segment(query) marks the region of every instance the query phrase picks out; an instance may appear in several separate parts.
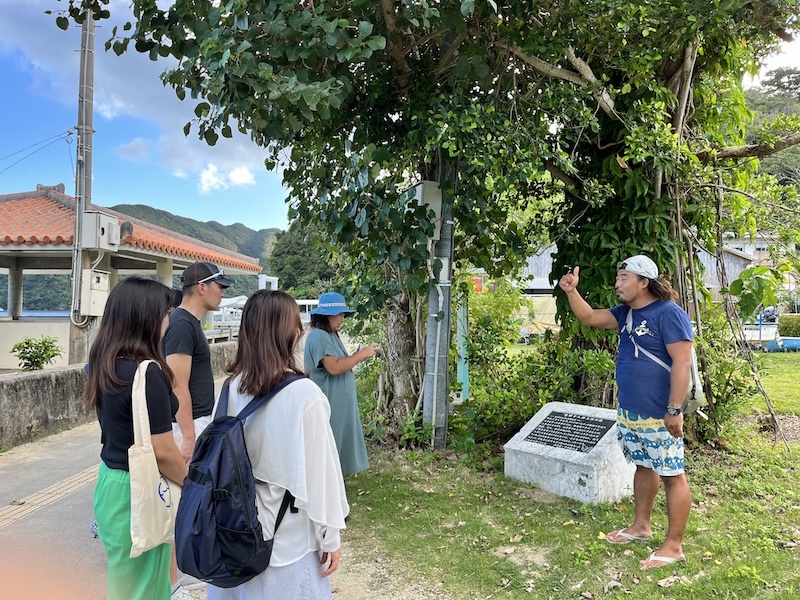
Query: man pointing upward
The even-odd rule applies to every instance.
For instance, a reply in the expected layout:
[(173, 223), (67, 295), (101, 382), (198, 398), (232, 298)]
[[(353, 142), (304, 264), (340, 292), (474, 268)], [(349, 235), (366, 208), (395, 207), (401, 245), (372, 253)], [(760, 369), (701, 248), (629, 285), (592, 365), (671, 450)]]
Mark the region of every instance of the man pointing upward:
[[(620, 304), (610, 309), (593, 309), (578, 293), (580, 267), (560, 278), (559, 287), (566, 293), (571, 310), (584, 325), (620, 331), (620, 341), (616, 365), (616, 379), (619, 390), (619, 402), (617, 418), (618, 438), (625, 458), (636, 465), (634, 480), (635, 517), (633, 523), (606, 536), (608, 542), (617, 544), (648, 540), (652, 536), (651, 517), (656, 495), (663, 480), (667, 500), (668, 532), (662, 545), (646, 559), (640, 562), (643, 568), (654, 568), (685, 561), (682, 542), (691, 506), (691, 495), (684, 469), (683, 414), (680, 410), (690, 382), (691, 356), (693, 333), (688, 315), (674, 302), (676, 294), (667, 281), (660, 277), (657, 266), (648, 256), (636, 255), (620, 263), (615, 282), (615, 291)], [(640, 350), (645, 350), (670, 367), (669, 371)]]

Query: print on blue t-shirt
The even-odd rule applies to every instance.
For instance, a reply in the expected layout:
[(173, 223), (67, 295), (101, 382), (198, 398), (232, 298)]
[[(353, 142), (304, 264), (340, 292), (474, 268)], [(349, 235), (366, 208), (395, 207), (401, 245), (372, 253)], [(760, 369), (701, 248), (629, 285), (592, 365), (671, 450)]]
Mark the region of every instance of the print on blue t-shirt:
[(641, 352), (635, 358), (635, 349), (625, 328), (627, 313), (632, 310), (632, 334), (640, 348), (644, 348), (671, 366), (672, 360), (666, 349), (667, 344), (693, 339), (691, 323), (686, 312), (673, 302), (657, 300), (640, 309), (631, 309), (626, 305), (615, 306), (611, 311), (618, 323), (620, 341), (616, 366), (616, 379), (619, 390), (619, 406), (644, 416), (662, 419), (665, 414), (670, 392), (670, 373)]

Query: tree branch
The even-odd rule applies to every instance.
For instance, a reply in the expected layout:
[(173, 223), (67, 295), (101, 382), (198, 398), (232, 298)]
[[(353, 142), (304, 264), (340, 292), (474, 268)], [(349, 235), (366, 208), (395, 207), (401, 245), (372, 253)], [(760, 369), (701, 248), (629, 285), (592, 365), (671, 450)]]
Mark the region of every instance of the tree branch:
[(560, 180), (567, 185), (573, 188), (579, 188), (579, 182), (570, 176), (553, 164), (548, 162), (546, 166), (547, 171), (556, 179)]
[(673, 118), (673, 126), (675, 133), (679, 136), (679, 140), (683, 140), (683, 131), (688, 109), (688, 102), (692, 85), (692, 79), (697, 53), (697, 47), (692, 43), (688, 43), (684, 51), (684, 59), (680, 71), (681, 74), (678, 98), (678, 105)]
[(761, 204), (761, 205), (792, 214), (796, 216), (800, 216), (800, 210), (789, 207), (779, 204), (763, 200), (757, 196), (743, 190), (718, 184), (706, 183), (708, 184), (697, 184), (689, 187), (697, 187), (712, 188), (718, 191), (739, 194), (753, 201)]
[(398, 80), (399, 88), (404, 89), (408, 87), (411, 69), (406, 60), (406, 51), (402, 46), (392, 41), (400, 37), (394, 35), (397, 33), (396, 24), (395, 4), (393, 0), (381, 0), (381, 9), (386, 27), (386, 40), (388, 53), (391, 66), (398, 71)]
[(722, 148), (714, 151), (704, 151), (697, 153), (697, 157), (702, 161), (707, 162), (716, 159), (756, 157), (761, 157), (768, 156), (787, 148), (793, 146), (800, 144), (800, 134), (795, 134), (771, 144), (756, 144), (740, 146), (734, 146)]
[[(577, 57), (573, 49), (570, 45), (566, 50), (566, 55), (570, 63), (588, 83), (593, 85), (597, 84), (597, 79), (588, 63)], [(606, 88), (593, 90), (592, 95), (606, 114), (616, 120), (621, 120), (615, 109), (614, 101), (608, 93)]]
[[(573, 65), (578, 69), (578, 73), (547, 62), (528, 54), (517, 45), (502, 39), (494, 41), (495, 46), (505, 49), (538, 72), (546, 76), (568, 81), (582, 87), (586, 87), (598, 83), (589, 65), (577, 57), (571, 47), (567, 49), (567, 55)], [(615, 120), (622, 120), (614, 108), (614, 101), (605, 89), (592, 91), (592, 95), (606, 114)]]
[(452, 42), (448, 44), (445, 52), (434, 71), (434, 73), (438, 76), (449, 68), (460, 47), (463, 40), (459, 35)]
[(563, 68), (557, 65), (553, 65), (534, 56), (528, 54), (515, 44), (502, 39), (499, 39), (494, 41), (494, 45), (504, 49), (520, 59), (541, 74), (571, 82), (582, 87), (588, 86), (590, 82), (583, 78), (577, 73)]

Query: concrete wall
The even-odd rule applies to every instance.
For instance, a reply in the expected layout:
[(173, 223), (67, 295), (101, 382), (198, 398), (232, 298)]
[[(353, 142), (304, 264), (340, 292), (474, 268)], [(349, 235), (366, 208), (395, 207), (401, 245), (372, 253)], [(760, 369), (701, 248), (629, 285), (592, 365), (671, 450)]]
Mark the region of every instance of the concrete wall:
[[(86, 379), (82, 364), (63, 367), (54, 367), (27, 373), (13, 373), (0, 375), (0, 447), (12, 447), (66, 429), (86, 423), (96, 418), (94, 413), (86, 410), (80, 398)], [(225, 365), (235, 357), (236, 342), (210, 344), (212, 362), (215, 378), (223, 377)]]
[(69, 329), (69, 320), (62, 318), (55, 318), (33, 319), (24, 317), (20, 320), (14, 321), (10, 319), (0, 320), (0, 369), (19, 369), (18, 357), (11, 352), (13, 345), (27, 337), (39, 338), (43, 335), (56, 338), (58, 344), (63, 350), (62, 356), (55, 359), (51, 366), (58, 367), (68, 365)]

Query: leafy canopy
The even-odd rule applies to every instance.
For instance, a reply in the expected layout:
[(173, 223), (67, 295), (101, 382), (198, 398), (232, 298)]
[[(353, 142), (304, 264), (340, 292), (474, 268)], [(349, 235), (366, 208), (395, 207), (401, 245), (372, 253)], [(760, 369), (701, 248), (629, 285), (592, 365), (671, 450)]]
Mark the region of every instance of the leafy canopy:
[[(699, 0), (645, 3), (620, 0), (504, 1), (355, 0), (348, 2), (281, 0), (177, 0), (166, 7), (151, 0), (132, 0), (133, 21), (114, 31), (108, 46), (121, 53), (132, 47), (155, 58), (173, 56), (179, 64), (162, 75), (179, 97), (194, 99), (196, 120), (186, 125), (211, 144), (237, 127), (273, 152), (267, 166), (283, 165), (294, 216), (304, 224), (318, 221), (335, 251), (351, 255), (352, 291), (378, 304), (406, 290), (429, 285), (430, 237), (436, 227), (433, 212), (410, 201), (409, 185), (423, 179), (440, 179), (456, 226), (456, 257), (497, 274), (514, 269), (528, 250), (527, 240), (548, 227), (559, 248), (556, 266), (599, 263), (587, 283), (608, 285), (615, 261), (634, 250), (652, 252), (659, 263), (672, 268), (684, 244), (678, 233), (685, 225), (707, 239), (713, 238), (716, 197), (707, 185), (721, 165), (732, 183), (742, 174), (719, 163), (727, 146), (741, 141), (744, 107), (740, 82), (742, 73), (756, 71), (759, 60), (798, 26), (798, 6), (795, 0), (722, 0), (712, 4)], [(566, 207), (554, 212), (550, 200), (563, 187)], [(85, 0), (82, 5), (105, 9), (109, 0)], [(70, 4), (71, 16), (80, 19), (80, 4)], [(546, 216), (528, 209), (547, 205)]]

